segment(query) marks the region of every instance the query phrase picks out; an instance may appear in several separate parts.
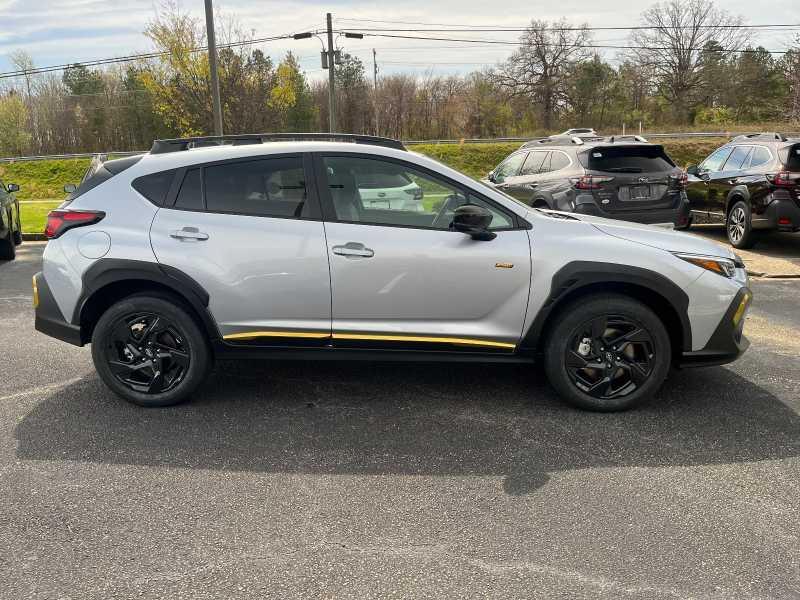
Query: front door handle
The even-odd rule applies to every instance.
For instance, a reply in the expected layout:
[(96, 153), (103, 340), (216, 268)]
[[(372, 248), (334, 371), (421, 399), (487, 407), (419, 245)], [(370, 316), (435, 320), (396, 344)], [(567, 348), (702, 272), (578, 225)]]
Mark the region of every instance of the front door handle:
[(190, 240), (203, 241), (209, 238), (208, 234), (199, 231), (199, 229), (195, 227), (185, 227), (179, 230), (174, 230), (170, 232), (170, 237), (181, 240)]
[(361, 243), (353, 242), (349, 242), (344, 245), (338, 246), (334, 246), (332, 249), (333, 253), (343, 256), (350, 257), (370, 258), (374, 256), (374, 250), (367, 248)]
[(739, 178), (731, 178), (728, 183), (731, 185), (737, 185), (739, 180), (737, 179)]

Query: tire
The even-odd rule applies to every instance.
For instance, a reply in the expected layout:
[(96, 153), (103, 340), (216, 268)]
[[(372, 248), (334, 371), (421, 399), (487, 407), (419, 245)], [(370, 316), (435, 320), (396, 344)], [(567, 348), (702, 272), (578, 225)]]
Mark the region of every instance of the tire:
[(188, 399), (211, 371), (212, 357), (207, 338), (180, 300), (171, 296), (152, 294), (142, 294), (123, 299), (110, 307), (98, 320), (92, 336), (92, 357), (99, 376), (110, 389), (125, 400), (144, 407), (161, 407), (177, 404)]
[(693, 223), (693, 217), (691, 216), (690, 215), (685, 225), (678, 226), (674, 226), (674, 230), (677, 231), (686, 231), (690, 229)]
[(17, 208), (17, 222), (18, 230), (14, 232), (13, 239), (14, 244), (18, 246), (22, 244), (23, 241), (21, 227), (22, 227), (21, 223), (20, 214), (19, 208)]
[[(652, 310), (640, 302), (627, 296), (615, 294), (599, 294), (578, 298), (559, 312), (545, 344), (545, 371), (552, 386), (563, 400), (576, 407), (593, 411), (609, 412), (626, 410), (650, 398), (658, 391), (669, 371), (671, 360), (671, 344), (665, 326)], [(614, 340), (630, 338), (626, 341), (612, 345)]]
[(13, 260), (16, 256), (16, 246), (14, 242), (13, 224), (10, 224), (9, 229), (5, 237), (6, 238), (0, 238), (0, 260)]
[(732, 246), (739, 249), (745, 249), (753, 247), (757, 240), (757, 234), (752, 228), (751, 212), (747, 203), (741, 200), (736, 202), (728, 213), (726, 220), (726, 234), (728, 239)]
[(548, 210), (551, 208), (548, 202), (543, 198), (538, 198), (533, 201), (532, 206), (534, 208), (536, 208)]

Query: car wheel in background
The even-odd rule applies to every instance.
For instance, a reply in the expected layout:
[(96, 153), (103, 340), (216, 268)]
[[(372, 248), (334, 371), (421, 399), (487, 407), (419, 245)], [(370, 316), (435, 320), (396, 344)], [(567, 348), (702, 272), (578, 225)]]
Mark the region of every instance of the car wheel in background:
[(99, 319), (92, 337), (92, 355), (95, 366), (104, 383), (119, 396), (132, 403), (147, 407), (166, 406), (179, 403), (187, 399), (203, 381), (210, 370), (212, 359), (207, 339), (201, 329), (177, 298), (148, 295), (137, 295), (122, 300), (110, 307)]
[(16, 246), (14, 242), (14, 234), (12, 228), (9, 228), (5, 237), (0, 239), (0, 260), (13, 260), (16, 256)]
[(742, 200), (736, 202), (729, 212), (726, 219), (726, 231), (729, 242), (735, 247), (741, 249), (751, 248), (757, 242), (756, 233), (752, 228), (751, 213), (749, 206)]
[(573, 405), (584, 409), (607, 412), (625, 410), (651, 397), (660, 387), (668, 373), (671, 361), (671, 346), (669, 337), (662, 321), (645, 304), (626, 296), (612, 294), (583, 297), (573, 302), (558, 313), (557, 323), (550, 332), (545, 347), (545, 370), (551, 384), (563, 399)]
[(13, 241), (15, 245), (21, 245), (23, 241), (21, 228), (22, 228), (21, 220), (20, 215), (20, 210), (18, 206), (17, 211), (17, 220), (18, 230), (14, 232)]

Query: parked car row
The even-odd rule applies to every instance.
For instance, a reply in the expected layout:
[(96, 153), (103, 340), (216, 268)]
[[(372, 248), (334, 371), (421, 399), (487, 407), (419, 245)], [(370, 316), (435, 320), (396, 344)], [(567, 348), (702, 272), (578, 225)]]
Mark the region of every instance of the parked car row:
[(651, 143), (639, 136), (600, 137), (591, 129), (572, 129), (560, 135), (532, 140), (510, 155), (489, 174), (485, 183), (533, 207), (593, 215), (650, 224), (661, 224), (680, 229), (689, 228), (695, 215), (709, 222), (725, 223), (728, 240), (736, 248), (752, 248), (762, 231), (800, 231), (800, 139), (789, 138), (777, 133), (750, 134), (738, 136), (716, 150), (698, 165), (690, 166), (685, 172), (677, 166), (661, 145)]

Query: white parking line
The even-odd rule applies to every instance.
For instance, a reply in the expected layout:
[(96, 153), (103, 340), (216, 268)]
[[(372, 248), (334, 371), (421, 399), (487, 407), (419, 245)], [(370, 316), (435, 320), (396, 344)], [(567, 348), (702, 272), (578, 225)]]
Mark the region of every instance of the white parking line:
[(45, 393), (59, 389), (81, 380), (83, 377), (76, 377), (65, 381), (44, 386), (42, 386), (0, 397), (0, 402), (24, 397), (36, 393)]

